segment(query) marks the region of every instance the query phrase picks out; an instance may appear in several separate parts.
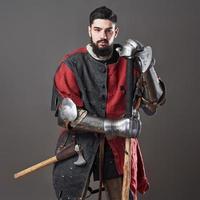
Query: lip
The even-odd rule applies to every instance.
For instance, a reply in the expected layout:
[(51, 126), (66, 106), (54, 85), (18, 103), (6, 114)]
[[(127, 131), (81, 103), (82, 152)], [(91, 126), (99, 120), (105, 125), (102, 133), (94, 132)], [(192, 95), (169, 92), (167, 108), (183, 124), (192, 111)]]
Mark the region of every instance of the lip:
[(108, 45), (107, 42), (100, 42), (99, 45), (102, 46), (107, 46)]

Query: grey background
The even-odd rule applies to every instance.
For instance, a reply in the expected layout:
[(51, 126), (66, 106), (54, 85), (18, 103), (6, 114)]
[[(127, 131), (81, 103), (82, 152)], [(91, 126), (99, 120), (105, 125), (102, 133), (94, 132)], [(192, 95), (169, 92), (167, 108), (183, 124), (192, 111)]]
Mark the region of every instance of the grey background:
[[(128, 38), (136, 39), (152, 46), (154, 55), (157, 61), (156, 70), (166, 83), (167, 91), (167, 102), (165, 106), (160, 107), (156, 115), (152, 117), (142, 115), (143, 121), (143, 130), (140, 140), (147, 171), (151, 186), (143, 198), (145, 200), (175, 200), (198, 199), (199, 195), (200, 162), (199, 157), (199, 104), (200, 98), (199, 91), (200, 87), (199, 80), (199, 47), (200, 25), (199, 1), (175, 0), (147, 0), (127, 0), (123, 1), (119, 0), (112, 1), (76, 0), (71, 1), (63, 0), (20, 0), (16, 1), (6, 0), (0, 0), (0, 7), (0, 112), (0, 131), (1, 135), (0, 146), (1, 167), (0, 174), (0, 199), (9, 200), (13, 199), (20, 200), (56, 200), (51, 181), (51, 173), (52, 167), (47, 167), (30, 175), (18, 180), (13, 180), (13, 174), (18, 171), (47, 158), (52, 155), (59, 132), (53, 115), (50, 111), (50, 102), (53, 76), (59, 61), (65, 53), (88, 43), (87, 29), (89, 12), (98, 6), (106, 5), (114, 10), (118, 15), (120, 32), (117, 42), (123, 43)], [(95, 196), (89, 199), (96, 199)]]

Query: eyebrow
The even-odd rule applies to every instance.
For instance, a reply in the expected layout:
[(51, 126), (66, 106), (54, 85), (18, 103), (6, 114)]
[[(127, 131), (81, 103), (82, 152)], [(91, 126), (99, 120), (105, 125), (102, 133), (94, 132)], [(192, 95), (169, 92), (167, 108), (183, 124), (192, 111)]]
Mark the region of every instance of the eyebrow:
[[(93, 27), (93, 28), (98, 29), (104, 29), (100, 27), (95, 27), (97, 26)], [(105, 29), (109, 30), (107, 29), (112, 29), (114, 27), (109, 27)]]

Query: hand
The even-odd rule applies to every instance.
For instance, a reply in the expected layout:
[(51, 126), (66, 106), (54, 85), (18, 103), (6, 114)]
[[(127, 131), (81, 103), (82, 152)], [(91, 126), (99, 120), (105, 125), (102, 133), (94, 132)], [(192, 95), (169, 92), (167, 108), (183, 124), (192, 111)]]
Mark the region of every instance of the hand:
[(119, 52), (120, 56), (126, 57), (128, 58), (132, 58), (137, 51), (141, 51), (142, 49), (142, 47), (143, 45), (137, 41), (136, 40), (128, 39), (126, 42), (125, 46), (124, 44), (123, 47), (121, 49), (119, 48), (116, 50)]
[(117, 120), (105, 120), (104, 123), (104, 130), (106, 135), (113, 136), (118, 136), (128, 138), (136, 138), (140, 134), (141, 128), (141, 121), (138, 112), (137, 116), (133, 116), (132, 118), (125, 118)]

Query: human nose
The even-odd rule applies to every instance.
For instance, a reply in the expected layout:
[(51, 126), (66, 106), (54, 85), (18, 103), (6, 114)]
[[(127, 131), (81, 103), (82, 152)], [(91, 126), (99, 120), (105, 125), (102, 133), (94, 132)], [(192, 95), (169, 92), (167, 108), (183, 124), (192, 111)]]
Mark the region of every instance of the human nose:
[(107, 35), (105, 31), (102, 31), (101, 33), (101, 37), (102, 39), (106, 39), (107, 37)]

